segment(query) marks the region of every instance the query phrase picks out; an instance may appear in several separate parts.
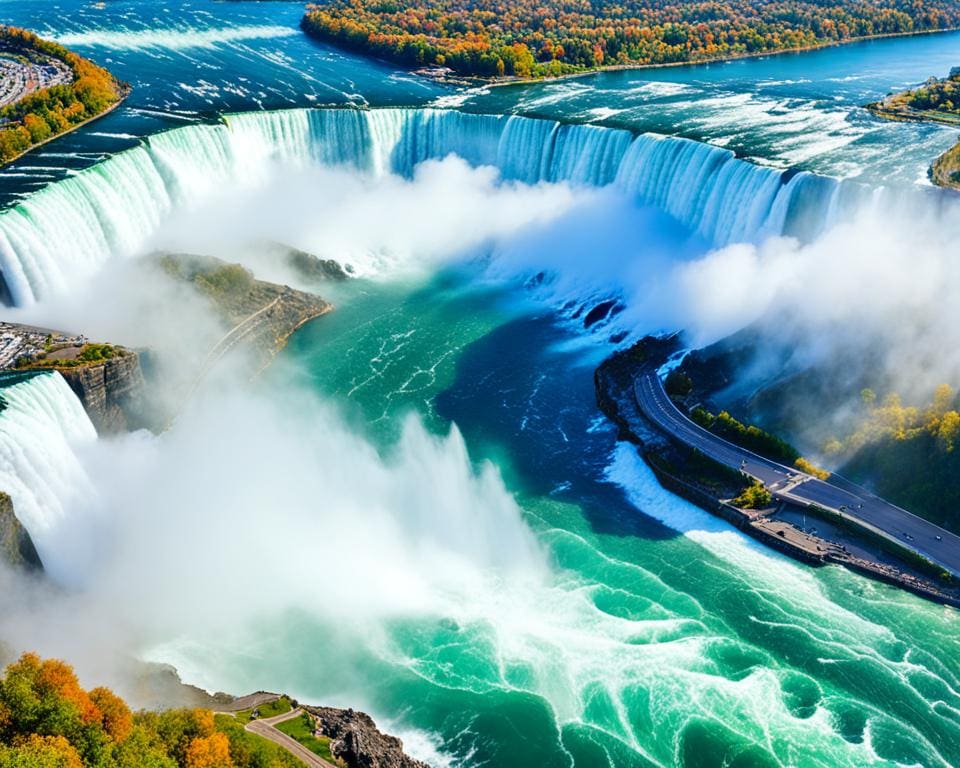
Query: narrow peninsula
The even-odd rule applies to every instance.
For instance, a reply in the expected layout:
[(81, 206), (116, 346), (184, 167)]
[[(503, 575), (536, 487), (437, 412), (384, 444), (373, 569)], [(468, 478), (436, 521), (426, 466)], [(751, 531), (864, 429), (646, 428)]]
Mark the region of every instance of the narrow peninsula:
[(45, 40), (26, 30), (8, 26), (0, 26), (0, 165), (11, 162), (32, 149), (107, 113), (117, 106), (129, 93), (130, 87), (99, 66), (54, 42)]
[(661, 371), (681, 350), (678, 337), (649, 337), (607, 359), (595, 372), (598, 407), (618, 426), (620, 439), (634, 443), (663, 487), (720, 517), (752, 537), (793, 558), (815, 567), (833, 563), (939, 603), (960, 607), (960, 537), (889, 502), (858, 485), (813, 466), (784, 441), (756, 427), (740, 423), (724, 412), (715, 417), (703, 408), (688, 375), (676, 368), (663, 379)]
[[(941, 79), (932, 76), (921, 87), (891, 94), (880, 101), (866, 105), (867, 109), (878, 117), (898, 121), (934, 122), (960, 128), (960, 66), (952, 68), (948, 77)], [(960, 190), (960, 141), (934, 160), (929, 171), (930, 180), (938, 186)]]

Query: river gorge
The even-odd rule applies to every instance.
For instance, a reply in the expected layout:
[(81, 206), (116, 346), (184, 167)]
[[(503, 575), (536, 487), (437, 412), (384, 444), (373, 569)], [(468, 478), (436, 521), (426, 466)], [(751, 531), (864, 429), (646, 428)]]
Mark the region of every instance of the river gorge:
[(647, 334), (684, 330), (690, 347), (710, 344), (750, 326), (773, 344), (788, 338), (797, 358), (816, 360), (867, 340), (884, 350), (876, 365), (898, 381), (957, 378), (955, 304), (960, 278), (952, 256), (959, 224), (957, 197), (918, 182), (923, 164), (954, 139), (942, 126), (873, 124), (855, 105), (894, 87), (876, 63), (900, 57), (902, 78), (920, 80), (960, 54), (958, 33), (875, 42), (807, 54), (499, 88), (451, 88), (309, 42), (296, 33), (299, 5), (282, 3), (162, 3), (144, 20), (129, 1), (101, 9), (62, 1), (63, 21), (2, 1), (2, 12), (85, 53), (134, 83), (133, 95), (118, 111), (1, 171), (0, 268), (10, 301), (3, 319), (78, 330), (177, 362), (202, 357), (201, 339), (216, 338), (207, 313), (173, 289), (144, 267), (144, 256), (160, 251), (205, 253), (246, 266), (260, 278), (308, 290), (298, 276), (269, 258), (262, 243), (281, 242), (344, 266), (350, 278), (311, 287), (336, 309), (301, 327), (271, 365), (253, 378), (229, 361), (195, 392), (170, 430), (101, 436), (60, 374), (44, 374), (2, 389), (0, 478), (55, 587), (6, 581), (0, 639), (74, 660), (83, 675), (117, 675), (108, 653), (173, 664), (185, 681), (215, 691), (283, 690), (312, 703), (366, 709), (416, 757), (436, 766), (715, 766), (903, 766), (960, 764), (960, 655), (957, 613), (833, 566), (814, 570), (786, 559), (665, 490), (597, 408), (592, 374), (603, 359)]

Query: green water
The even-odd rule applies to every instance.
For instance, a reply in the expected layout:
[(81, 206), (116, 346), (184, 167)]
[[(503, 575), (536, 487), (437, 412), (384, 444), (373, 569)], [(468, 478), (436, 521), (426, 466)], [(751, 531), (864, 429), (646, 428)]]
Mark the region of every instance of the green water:
[(339, 620), (301, 609), (261, 628), (256, 641), (218, 642), (217, 647), (244, 647), (242, 652), (183, 651), (183, 671), (195, 664), (238, 690), (259, 687), (288, 690), (303, 699), (365, 707), (422, 754), (427, 741), (448, 764), (514, 766), (782, 766), (960, 765), (960, 711), (957, 614), (834, 568), (813, 571), (770, 553), (706, 514), (662, 491), (629, 448), (619, 447), (593, 402), (592, 371), (602, 351), (587, 349), (548, 316), (524, 310), (523, 297), (479, 284), (466, 269), (417, 284), (352, 283), (337, 297), (338, 311), (298, 332), (272, 376), (297, 376), (342, 409), (350, 423), (388, 455), (408, 414), (415, 411), (437, 435), (457, 424), (475, 462), (494, 461), (545, 552), (546, 567), (514, 571), (485, 568), (439, 588), (427, 610)]

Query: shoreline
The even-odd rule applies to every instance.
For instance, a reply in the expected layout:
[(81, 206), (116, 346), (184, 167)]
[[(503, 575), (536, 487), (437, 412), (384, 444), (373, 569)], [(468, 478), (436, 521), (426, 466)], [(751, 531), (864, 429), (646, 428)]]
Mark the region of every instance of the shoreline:
[[(927, 123), (960, 130), (960, 116), (949, 113), (941, 113), (935, 110), (916, 110), (907, 105), (905, 97), (911, 92), (906, 91), (888, 95), (884, 99), (864, 105), (864, 109), (878, 119), (902, 123)], [(938, 188), (954, 192), (960, 192), (960, 137), (957, 142), (933, 159), (928, 167), (927, 176), (931, 183)]]
[(907, 108), (899, 109), (887, 106), (881, 101), (866, 104), (863, 108), (875, 116), (884, 119), (894, 122), (923, 122), (943, 125), (960, 129), (960, 116), (956, 117), (945, 114), (939, 114), (935, 111), (922, 112)]
[[(880, 34), (847, 39), (806, 46), (751, 53), (746, 53), (687, 61), (641, 64), (617, 64), (576, 72), (540, 78), (486, 78), (475, 76), (452, 74), (448, 76), (431, 75), (428, 68), (407, 70), (422, 77), (442, 84), (469, 87), (483, 87), (498, 88), (514, 86), (524, 86), (565, 81), (595, 76), (611, 72), (635, 71), (720, 64), (752, 59), (813, 52), (826, 49), (887, 39), (927, 36), (960, 31), (960, 26), (942, 29)], [(393, 62), (355, 50), (359, 55), (396, 66)], [(304, 33), (308, 36), (334, 47), (340, 47), (336, 43)]]
[(656, 368), (668, 355), (671, 342), (669, 338), (608, 357), (595, 371), (595, 390), (600, 411), (618, 428), (617, 440), (631, 443), (665, 490), (724, 520), (746, 535), (793, 560), (815, 567), (837, 565), (936, 603), (960, 609), (960, 591), (952, 581), (945, 585), (931, 577), (933, 564), (902, 546), (891, 546), (883, 534), (871, 532), (827, 508), (811, 507), (804, 513), (816, 519), (818, 526), (834, 532), (820, 535), (805, 525), (801, 528), (791, 521), (792, 505), (775, 499), (768, 501), (762, 509), (747, 509), (733, 504), (704, 473), (724, 474), (729, 481), (733, 478), (731, 472), (698, 451), (678, 442), (646, 417), (636, 398), (634, 377)]
[(33, 145), (4, 163), (0, 164), (0, 170), (5, 169), (35, 150), (66, 136), (89, 124), (94, 122), (106, 116), (123, 104), (133, 91), (132, 85), (123, 83), (121, 94), (117, 101), (113, 103), (101, 112), (86, 119), (78, 124), (74, 125), (59, 133)]

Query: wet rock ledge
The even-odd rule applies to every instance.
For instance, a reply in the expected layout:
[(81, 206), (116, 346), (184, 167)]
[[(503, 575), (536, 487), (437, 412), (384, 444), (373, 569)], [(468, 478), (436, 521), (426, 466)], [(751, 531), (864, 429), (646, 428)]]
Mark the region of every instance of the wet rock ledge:
[(403, 743), (399, 738), (380, 732), (370, 715), (350, 709), (340, 709), (324, 707), (315, 707), (301, 705), (302, 709), (314, 717), (319, 731), (324, 736), (331, 739), (330, 745), (331, 753), (350, 768), (429, 768), (426, 764), (412, 758), (403, 752)]

